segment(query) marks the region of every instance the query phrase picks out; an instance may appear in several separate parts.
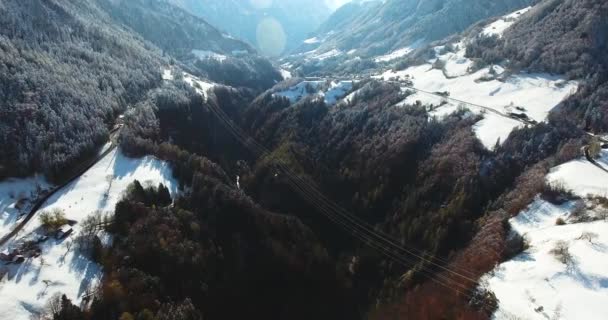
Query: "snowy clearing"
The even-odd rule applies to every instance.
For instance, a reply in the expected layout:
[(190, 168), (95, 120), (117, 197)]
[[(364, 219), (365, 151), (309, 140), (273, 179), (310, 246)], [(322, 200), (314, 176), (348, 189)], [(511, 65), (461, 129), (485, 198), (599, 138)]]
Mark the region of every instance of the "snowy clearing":
[(170, 69), (164, 69), (162, 75), (162, 79), (165, 80), (174, 80), (173, 71)]
[(281, 74), (281, 75), (285, 81), (286, 80), (292, 78), (292, 76), (291, 72), (285, 69), (281, 68), (279, 70)]
[(486, 148), (492, 151), (498, 142), (501, 144), (506, 141), (511, 132), (516, 128), (522, 126), (522, 124), (515, 120), (503, 117), (493, 113), (488, 112), (483, 115), (485, 118), (474, 125), (473, 129), (476, 135)]
[(332, 81), (329, 83), (324, 80), (316, 80), (312, 81), (309, 80), (303, 81), (285, 90), (274, 93), (275, 96), (280, 96), (288, 98), (292, 104), (305, 97), (310, 96), (317, 96), (322, 97), (327, 105), (333, 105), (346, 96), (352, 89), (353, 85), (353, 81)]
[(228, 56), (224, 55), (211, 51), (205, 50), (197, 50), (195, 49), (190, 52), (193, 54), (199, 59), (213, 59), (218, 61), (219, 62), (223, 62), (227, 57)]
[[(569, 162), (552, 169), (547, 179), (550, 183), (561, 183), (568, 189), (572, 190), (576, 194), (583, 197), (592, 194), (602, 196), (608, 196), (608, 173), (588, 161), (584, 158), (580, 158)], [(608, 153), (603, 153), (604, 157), (601, 161), (608, 162)]]
[[(608, 300), (608, 222), (603, 220), (580, 223), (569, 223), (565, 225), (556, 225), (556, 220), (560, 218), (567, 221), (574, 207), (573, 202), (558, 206), (537, 198), (528, 208), (510, 220), (513, 230), (525, 236), (529, 243), (529, 248), (512, 259), (499, 265), (490, 273), (482, 278), (482, 283), (495, 293), (499, 301), (499, 310), (494, 314), (494, 319), (608, 319), (608, 310), (605, 305)], [(564, 249), (556, 251), (556, 247)]]
[(506, 30), (512, 25), (524, 14), (529, 11), (533, 7), (528, 7), (510, 14), (506, 15), (494, 22), (487, 26), (481, 33), (488, 36), (496, 35), (501, 37), (505, 30)]
[[(53, 237), (40, 244), (41, 256), (37, 258), (28, 258), (24, 263), (5, 266), (6, 274), (0, 283), (0, 307), (3, 317), (14, 320), (29, 320), (31, 314), (40, 312), (49, 298), (58, 291), (65, 294), (78, 305), (84, 296), (98, 283), (102, 274), (101, 267), (76, 251), (71, 239), (78, 233), (80, 227), (78, 223), (73, 226), (73, 236), (59, 241)], [(136, 159), (126, 157), (120, 151), (114, 150), (79, 178), (54, 195), (46, 202), (41, 211), (57, 208), (64, 210), (67, 218), (80, 221), (97, 212), (112, 212), (127, 186), (136, 179), (145, 185), (149, 183), (156, 186), (160, 183), (166, 184), (173, 196), (177, 193), (177, 183), (172, 176), (171, 170), (168, 164), (151, 157)], [(26, 240), (36, 239), (43, 232), (36, 216), (16, 237), (3, 248), (15, 248)]]
[(425, 41), (424, 39), (420, 39), (416, 41), (415, 41), (412, 45), (399, 49), (385, 55), (379, 56), (374, 59), (375, 62), (388, 62), (395, 59), (403, 57), (407, 55), (416, 49), (422, 46), (422, 45)]
[(184, 81), (194, 88), (197, 92), (199, 94), (205, 98), (205, 100), (208, 96), (208, 91), (217, 85), (217, 84), (210, 82), (202, 80), (190, 74), (184, 72), (183, 77)]

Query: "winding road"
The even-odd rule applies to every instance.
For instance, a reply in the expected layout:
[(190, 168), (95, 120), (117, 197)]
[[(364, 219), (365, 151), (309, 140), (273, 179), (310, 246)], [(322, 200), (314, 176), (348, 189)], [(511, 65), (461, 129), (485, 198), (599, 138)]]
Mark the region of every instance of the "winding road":
[(89, 160), (79, 164), (73, 175), (55, 187), (42, 197), (36, 201), (25, 218), (14, 227), (12, 231), (0, 238), (0, 247), (4, 246), (9, 240), (16, 236), (35, 215), (46, 202), (51, 197), (72, 182), (76, 180), (102, 159), (116, 149), (118, 145), (116, 140), (122, 128), (122, 125), (118, 125), (117, 127), (110, 131), (110, 141), (111, 145), (104, 152)]

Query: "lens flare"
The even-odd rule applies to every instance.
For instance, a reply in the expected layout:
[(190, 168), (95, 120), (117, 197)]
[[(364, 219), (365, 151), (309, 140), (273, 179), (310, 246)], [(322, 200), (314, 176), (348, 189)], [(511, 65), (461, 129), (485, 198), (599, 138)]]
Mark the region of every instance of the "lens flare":
[(280, 22), (270, 16), (260, 21), (257, 27), (256, 34), (258, 47), (263, 54), (270, 56), (278, 56), (284, 51), (286, 43), (286, 35)]

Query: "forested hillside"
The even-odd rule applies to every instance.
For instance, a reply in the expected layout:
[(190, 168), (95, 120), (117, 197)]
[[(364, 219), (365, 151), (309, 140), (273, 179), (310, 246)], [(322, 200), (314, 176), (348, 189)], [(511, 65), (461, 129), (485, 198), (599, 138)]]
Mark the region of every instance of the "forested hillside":
[[(0, 4), (2, 29), (0, 33), (2, 68), (0, 139), (4, 149), (0, 157), (0, 176), (17, 176), (39, 171), (55, 179), (66, 168), (92, 153), (107, 138), (108, 128), (113, 127), (114, 119), (130, 105), (136, 102), (150, 89), (160, 85), (162, 69), (172, 62), (167, 54), (190, 66), (191, 72), (214, 81), (234, 86), (264, 90), (283, 78), (269, 61), (255, 55), (255, 50), (243, 42), (226, 37), (202, 20), (164, 2), (156, 0), (122, 1), (88, 0), (75, 2), (62, 0), (34, 1), (7, 1)], [(238, 57), (226, 57), (225, 62), (208, 59), (196, 59), (190, 52), (194, 49), (230, 54), (234, 51), (252, 52)]]
[(162, 79), (160, 73), (163, 62), (160, 52), (140, 38), (115, 25), (110, 17), (89, 1), (42, 0), (16, 1), (0, 2), (0, 143), (3, 149), (0, 155), (0, 176), (24, 175), (39, 171), (55, 178), (68, 166), (94, 151), (96, 147), (106, 140), (108, 132), (118, 114), (144, 94), (149, 89), (158, 85)]
[(234, 51), (254, 52), (255, 50), (245, 43), (223, 34), (218, 30), (200, 18), (194, 16), (164, 0), (97, 0), (109, 13), (116, 21), (132, 29), (169, 54), (179, 56), (190, 54), (193, 49), (213, 51), (222, 54), (230, 54)]
[[(139, 152), (154, 152), (167, 159), (186, 158), (168, 145), (156, 145), (169, 139), (187, 151), (206, 156), (220, 164), (232, 176), (241, 176), (239, 187), (264, 208), (294, 215), (312, 230), (327, 249), (330, 259), (341, 275), (344, 287), (331, 280), (318, 289), (330, 293), (340, 288), (358, 307), (358, 318), (374, 310), (381, 312), (385, 306), (401, 300), (404, 293), (429, 284), (427, 270), (434, 268), (423, 261), (405, 265), (399, 264), (360, 242), (353, 241), (353, 234), (328, 220), (318, 208), (289, 183), (289, 175), (280, 166), (285, 163), (300, 179), (313, 182), (326, 195), (367, 223), (397, 239), (440, 259), (447, 259), (464, 248), (485, 225), (487, 214), (499, 220), (508, 218), (507, 214), (492, 214), (503, 208), (514, 210), (534, 197), (537, 186), (521, 185), (515, 178), (528, 174), (528, 168), (540, 162), (544, 171), (548, 165), (572, 160), (572, 149), (580, 145), (580, 132), (561, 119), (537, 127), (517, 130), (505, 144), (494, 152), (487, 151), (473, 135), (471, 128), (479, 119), (462, 110), (441, 121), (430, 119), (424, 108), (394, 106), (406, 96), (398, 86), (371, 81), (359, 84), (353, 88), (357, 93), (351, 100), (332, 107), (317, 99), (305, 98), (292, 105), (289, 100), (264, 93), (246, 108), (238, 108), (246, 98), (229, 90), (216, 88), (213, 99), (205, 102), (192, 93), (188, 99), (172, 100), (180, 90), (178, 81), (155, 97), (158, 122), (144, 121), (152, 127), (132, 127), (124, 142), (125, 148)], [(469, 305), (469, 301), (448, 290), (436, 288), (429, 293), (399, 303), (408, 313), (455, 317), (465, 314), (474, 319), (486, 319), (494, 309)], [(217, 115), (217, 108), (223, 109), (236, 125), (245, 129), (247, 135), (263, 143), (270, 153), (259, 158), (252, 145), (236, 138), (224, 120)], [(459, 267), (486, 272), (503, 257), (493, 256), (480, 260), (470, 261)], [(331, 311), (340, 318), (353, 316), (345, 309)], [(212, 307), (193, 303), (204, 314), (210, 314)], [(506, 225), (498, 223), (495, 232), (507, 233)], [(326, 313), (311, 307), (315, 317), (324, 318)], [(515, 198), (510, 194), (515, 187), (531, 189), (518, 192)], [(482, 239), (483, 245), (497, 245), (493, 242)], [(207, 202), (202, 202), (190, 209), (195, 211)], [(179, 164), (177, 172), (190, 171)], [(190, 176), (181, 176), (180, 181), (191, 181)], [(264, 302), (257, 302), (262, 310), (266, 310)], [(206, 124), (204, 129), (195, 126), (202, 122)], [(170, 277), (162, 276), (161, 281), (169, 281)], [(309, 280), (315, 285), (317, 276)]]
[(553, 0), (543, 2), (506, 32), (502, 38), (481, 38), (469, 46), (468, 52), (470, 56), (478, 58), (485, 63), (494, 63), (498, 60), (508, 59), (513, 68), (557, 74), (564, 74), (573, 79), (585, 79), (584, 85), (574, 96), (567, 100), (559, 111), (574, 115), (580, 125), (588, 130), (601, 131), (608, 130), (607, 105), (608, 94), (608, 3), (602, 1), (586, 0), (579, 1), (571, 0)]
[[(195, 16), (178, 7), (172, 5), (166, 0), (145, 0), (123, 1), (97, 0), (119, 24), (131, 29), (161, 49), (165, 55), (170, 56), (187, 66), (188, 71), (215, 82), (236, 87), (247, 87), (262, 91), (272, 86), (277, 82), (282, 80), (282, 76), (267, 59), (259, 56), (254, 48), (240, 40), (235, 39), (221, 32), (202, 19)], [(202, 53), (202, 57), (196, 53)]]

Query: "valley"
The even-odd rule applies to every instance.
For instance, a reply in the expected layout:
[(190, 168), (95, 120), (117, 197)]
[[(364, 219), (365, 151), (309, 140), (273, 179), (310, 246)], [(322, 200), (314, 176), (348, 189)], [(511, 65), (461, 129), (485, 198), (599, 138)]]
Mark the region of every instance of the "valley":
[(0, 318), (80, 320), (319, 319), (605, 319), (608, 296), (608, 199), (608, 116), (607, 4), (593, 0), (441, 0), (263, 1), (83, 0), (7, 1), (0, 4), (0, 192)]

